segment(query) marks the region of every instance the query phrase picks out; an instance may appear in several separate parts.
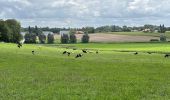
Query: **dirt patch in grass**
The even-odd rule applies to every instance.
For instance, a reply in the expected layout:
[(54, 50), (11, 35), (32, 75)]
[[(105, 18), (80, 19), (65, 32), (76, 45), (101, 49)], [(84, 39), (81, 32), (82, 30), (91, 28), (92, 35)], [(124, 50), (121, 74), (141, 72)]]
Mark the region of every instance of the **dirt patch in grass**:
[[(89, 34), (90, 38), (90, 42), (149, 42), (151, 38), (152, 39), (159, 39), (159, 37), (149, 36), (137, 36), (123, 35), (109, 34), (99, 33), (97, 34)], [(82, 34), (78, 34), (76, 35), (78, 40), (81, 40)], [(56, 40), (57, 39), (60, 39), (60, 35), (55, 35)]]

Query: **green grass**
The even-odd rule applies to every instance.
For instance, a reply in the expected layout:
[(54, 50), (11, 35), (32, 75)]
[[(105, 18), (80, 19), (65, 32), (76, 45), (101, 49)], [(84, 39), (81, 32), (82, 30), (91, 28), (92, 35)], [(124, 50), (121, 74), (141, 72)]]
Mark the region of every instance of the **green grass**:
[[(124, 35), (137, 36), (150, 36), (159, 37), (160, 35), (160, 33), (151, 33), (137, 32), (109, 32), (106, 34), (111, 34)], [(167, 31), (166, 33), (166, 37), (169, 38), (170, 38), (170, 31)], [(99, 32), (99, 34), (100, 34), (100, 33)]]
[(132, 51), (147, 52), (147, 51), (154, 52), (161, 52), (165, 53), (170, 52), (170, 43), (167, 42), (163, 43), (159, 43), (161, 42), (156, 43), (152, 42), (154, 43), (97, 43), (83, 44), (79, 43), (81, 44), (69, 44), (61, 45), (57, 44), (47, 45), (44, 46), (59, 48), (66, 47), (72, 48), (87, 49), (101, 50), (104, 51)]
[[(25, 45), (20, 49), (17, 48), (15, 44), (4, 44), (0, 43), (0, 99), (5, 100), (111, 100), (115, 99), (120, 100), (164, 100), (170, 99), (170, 58), (165, 59), (162, 54), (158, 54), (156, 53), (151, 55), (144, 53), (139, 53), (139, 55), (134, 55), (130, 52), (115, 52), (109, 50), (121, 50), (146, 51), (159, 51), (166, 52), (170, 51), (170, 44), (166, 43), (125, 43), (103, 44), (91, 43), (93, 44), (85, 44), (53, 45), (40, 46), (36, 45)], [(74, 56), (81, 51), (79, 50), (74, 51), (70, 49), (60, 48), (64, 46), (68, 46), (80, 48), (84, 48), (104, 50), (106, 51), (99, 51), (99, 54), (91, 53), (93, 54), (86, 54), (81, 58), (75, 60)], [(74, 53), (69, 57), (61, 54), (65, 49)], [(32, 50), (35, 50), (35, 55), (30, 54)]]

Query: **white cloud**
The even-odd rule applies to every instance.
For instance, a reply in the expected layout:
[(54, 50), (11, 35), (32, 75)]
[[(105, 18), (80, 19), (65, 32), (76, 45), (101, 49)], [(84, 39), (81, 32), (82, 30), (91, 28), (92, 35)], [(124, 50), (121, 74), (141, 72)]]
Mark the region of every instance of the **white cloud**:
[(134, 25), (146, 24), (144, 23), (157, 24), (164, 23), (168, 25), (170, 25), (169, 20), (168, 20), (170, 16), (170, 12), (169, 8), (170, 0), (0, 0), (0, 19), (3, 18), (3, 19), (8, 18), (15, 18), (21, 20), (22, 25), (25, 26), (32, 25), (49, 26), (53, 27), (74, 26), (96, 26), (103, 25), (112, 24), (125, 25), (123, 24), (129, 25), (136, 24)]

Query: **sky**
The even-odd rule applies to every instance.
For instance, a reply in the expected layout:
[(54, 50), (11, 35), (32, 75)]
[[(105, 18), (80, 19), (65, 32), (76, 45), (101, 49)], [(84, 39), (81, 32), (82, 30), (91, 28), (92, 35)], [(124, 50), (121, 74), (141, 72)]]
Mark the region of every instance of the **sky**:
[(106, 25), (117, 25), (124, 26), (122, 25), (133, 26), (140, 26), (146, 24), (155, 24), (153, 25), (165, 24), (166, 26), (170, 26), (170, 0), (0, 0), (0, 19), (16, 19), (20, 22), (22, 27), (34, 26), (37, 25), (40, 27), (47, 27), (45, 26), (52, 27), (82, 27), (89, 26), (96, 27)]

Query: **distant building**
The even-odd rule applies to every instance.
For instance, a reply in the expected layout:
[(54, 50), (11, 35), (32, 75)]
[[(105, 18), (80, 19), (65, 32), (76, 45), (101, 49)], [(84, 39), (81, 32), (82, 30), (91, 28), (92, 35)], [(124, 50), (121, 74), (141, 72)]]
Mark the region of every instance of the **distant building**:
[(82, 31), (76, 31), (76, 34), (84, 34), (84, 32)]
[(145, 29), (141, 31), (145, 32), (151, 32), (151, 29), (147, 28), (149, 29)]
[(60, 31), (60, 32), (61, 37), (64, 33), (65, 34), (69, 35), (70, 31)]

